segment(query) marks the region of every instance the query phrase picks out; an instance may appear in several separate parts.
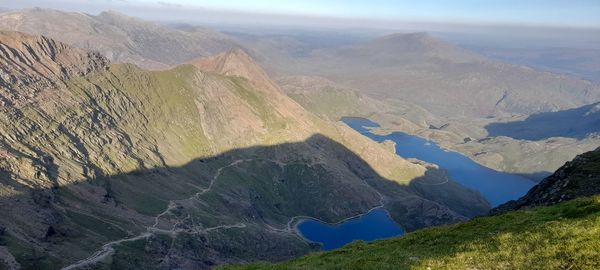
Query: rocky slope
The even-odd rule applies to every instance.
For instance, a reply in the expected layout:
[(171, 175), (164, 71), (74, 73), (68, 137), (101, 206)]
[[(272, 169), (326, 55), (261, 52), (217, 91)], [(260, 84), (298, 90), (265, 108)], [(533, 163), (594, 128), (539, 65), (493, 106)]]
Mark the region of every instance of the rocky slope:
[(87, 14), (61, 11), (48, 9), (33, 8), (2, 13), (0, 17), (0, 30), (9, 30), (44, 35), (80, 48), (95, 50), (100, 52), (113, 62), (120, 63), (133, 63), (145, 68), (163, 68), (182, 63), (194, 58), (215, 54), (235, 46), (234, 42), (222, 34), (202, 28), (197, 28), (187, 31), (178, 30), (124, 15), (113, 11), (103, 12), (96, 16)]
[[(27, 102), (28, 98), (36, 94), (35, 91), (57, 86), (61, 81), (73, 77), (85, 75), (95, 71), (107, 68), (108, 62), (103, 56), (94, 52), (85, 52), (70, 48), (63, 44), (42, 36), (28, 36), (18, 32), (12, 32), (0, 31), (0, 87), (8, 91), (1, 101), (4, 107), (18, 103)], [(23, 92), (28, 92), (25, 96)]]
[[(305, 253), (316, 248), (297, 237), (290, 222), (297, 216), (310, 216), (332, 222), (361, 213), (382, 204), (405, 229), (412, 230), (426, 226), (456, 222), (486, 212), (489, 206), (481, 196), (452, 182), (433, 186), (422, 183), (443, 182), (447, 177), (443, 172), (401, 159), (380, 145), (360, 135), (344, 125), (322, 120), (286, 96), (243, 51), (233, 50), (219, 56), (197, 61), (196, 65), (182, 65), (169, 70), (149, 71), (127, 64), (107, 65), (105, 59), (44, 37), (9, 33), (0, 42), (12, 52), (6, 71), (11, 78), (20, 78), (27, 87), (1, 86), (1, 99), (27, 100), (19, 105), (5, 104), (0, 107), (0, 223), (0, 266), (12, 268), (20, 266), (26, 269), (93, 268), (196, 269), (229, 262), (285, 259)], [(52, 84), (27, 84), (41, 74)], [(49, 70), (40, 73), (38, 61)], [(18, 60), (11, 56), (28, 56)]]
[(520, 209), (533, 207), (550, 205), (577, 198), (600, 194), (600, 157), (600, 148), (580, 155), (560, 168), (553, 174), (542, 181), (530, 190), (526, 195), (515, 201), (511, 201), (492, 209), (491, 213), (497, 214)]

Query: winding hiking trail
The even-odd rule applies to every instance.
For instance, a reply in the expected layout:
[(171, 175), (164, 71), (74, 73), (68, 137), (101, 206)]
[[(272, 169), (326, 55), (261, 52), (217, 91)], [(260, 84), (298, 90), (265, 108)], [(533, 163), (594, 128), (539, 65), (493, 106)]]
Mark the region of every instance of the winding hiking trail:
[(114, 241), (106, 244), (102, 246), (101, 250), (98, 251), (91, 256), (87, 258), (69, 266), (62, 268), (62, 270), (70, 270), (96, 263), (104, 259), (108, 256), (114, 254), (114, 249), (112, 246), (126, 242), (134, 241), (149, 237), (152, 233), (147, 232), (139, 235), (135, 237), (124, 239)]
[[(180, 232), (197, 233), (206, 233), (214, 230), (236, 228), (245, 228), (247, 224), (240, 223), (229, 225), (221, 225), (213, 227), (205, 228), (199, 230), (195, 228), (193, 231), (182, 229), (176, 229), (178, 222), (169, 230), (157, 228), (160, 218), (168, 213), (177, 206), (175, 201), (171, 200), (166, 210), (161, 213), (154, 218), (155, 221), (153, 225), (147, 228), (147, 232), (142, 233), (138, 236), (116, 240), (105, 244), (96, 252), (87, 258), (65, 267), (61, 270), (72, 270), (87, 266), (100, 262), (113, 254), (115, 250), (113, 246), (123, 243), (135, 241), (149, 237), (156, 233), (175, 235)], [(199, 196), (211, 190), (214, 184), (221, 174), (224, 169), (235, 166), (243, 162), (251, 161), (254, 159), (240, 159), (234, 161), (229, 164), (219, 168), (211, 180), (208, 187), (192, 195), (189, 199), (197, 198)]]

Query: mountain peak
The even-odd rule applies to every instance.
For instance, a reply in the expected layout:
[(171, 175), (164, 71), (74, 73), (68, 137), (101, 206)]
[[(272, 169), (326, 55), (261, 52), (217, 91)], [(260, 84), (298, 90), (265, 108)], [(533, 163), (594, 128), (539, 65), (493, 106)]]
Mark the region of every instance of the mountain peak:
[(366, 44), (366, 47), (372, 49), (382, 52), (404, 53), (410, 53), (449, 60), (455, 62), (461, 62), (482, 61), (484, 58), (476, 54), (435, 37), (425, 32), (416, 32), (414, 33), (397, 33), (381, 37)]
[(233, 76), (240, 77), (250, 80), (248, 81), (259, 82), (270, 81), (270, 80), (265, 72), (246, 52), (239, 48), (232, 48), (225, 52), (214, 56), (201, 58), (188, 62), (203, 71), (228, 76)]
[(252, 59), (245, 51), (238, 47), (234, 47), (225, 52), (225, 54), (229, 57), (239, 58), (243, 58), (248, 60), (253, 61)]

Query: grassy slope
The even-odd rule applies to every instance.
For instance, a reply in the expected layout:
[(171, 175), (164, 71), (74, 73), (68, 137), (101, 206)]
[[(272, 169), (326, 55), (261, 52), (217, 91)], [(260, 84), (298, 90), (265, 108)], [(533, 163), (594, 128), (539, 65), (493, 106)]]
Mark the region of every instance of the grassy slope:
[(410, 233), (400, 238), (378, 241), (368, 244), (361, 242), (356, 242), (338, 250), (322, 253), (314, 253), (301, 258), (277, 264), (258, 263), (249, 265), (224, 267), (227, 269), (407, 269), (587, 269), (600, 269), (600, 196), (580, 199), (548, 207), (513, 212), (502, 215), (478, 218), (462, 224), (425, 229)]
[(335, 121), (344, 116), (353, 115), (361, 115), (361, 109), (358, 105), (361, 103), (360, 98), (357, 94), (349, 90), (331, 88), (327, 88), (322, 91), (318, 91), (306, 93), (290, 93), (289, 96), (308, 110), (320, 116), (323, 116)]

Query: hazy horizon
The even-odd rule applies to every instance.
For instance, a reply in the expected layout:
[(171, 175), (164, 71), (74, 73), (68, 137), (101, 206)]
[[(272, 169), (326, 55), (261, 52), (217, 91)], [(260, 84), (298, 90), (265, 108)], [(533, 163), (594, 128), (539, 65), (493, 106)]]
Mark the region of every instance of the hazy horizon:
[(103, 11), (112, 10), (152, 20), (205, 22), (214, 21), (224, 23), (270, 23), (299, 25), (342, 26), (353, 27), (394, 28), (413, 23), (438, 25), (505, 26), (600, 29), (600, 2), (584, 0), (564, 2), (559, 0), (543, 1), (536, 0), (522, 1), (484, 1), (462, 0), (450, 2), (435, 0), (414, 2), (406, 1), (383, 1), (379, 0), (372, 2), (328, 0), (320, 1), (277, 1), (263, 0), (248, 2), (241, 1), (187, 0), (166, 0), (162, 1), (142, 0), (59, 0), (55, 1), (37, 0), (8, 1), (0, 0), (0, 7), (15, 9), (38, 7), (97, 14)]
[[(542, 6), (539, 0), (522, 1), (518, 12), (510, 13), (516, 10), (514, 1), (492, 1), (485, 5), (468, 0), (457, 1), (450, 4), (435, 0), (419, 4), (413, 4), (402, 1), (391, 3), (383, 3), (388, 1), (376, 1), (377, 3), (362, 4), (358, 1), (339, 1), (335, 0), (317, 1), (285, 1), (285, 3), (264, 0), (254, 1), (250, 4), (239, 1), (213, 1), (171, 0), (159, 1), (137, 0), (61, 0), (55, 1), (33, 0), (14, 1), (0, 0), (0, 8), (17, 9), (38, 7), (55, 9), (65, 11), (82, 12), (94, 15), (111, 10), (148, 20), (166, 23), (181, 23), (205, 26), (221, 31), (255, 33), (276, 33), (280, 30), (289, 34), (290, 29), (314, 31), (337, 31), (341, 29), (346, 33), (374, 36), (400, 32), (428, 32), (456, 43), (471, 46), (527, 47), (532, 46), (580, 48), (600, 48), (600, 16), (591, 16), (600, 13), (600, 2), (588, 1), (556, 1)], [(377, 16), (364, 16), (367, 11), (374, 13), (385, 8), (393, 10)], [(477, 20), (481, 14), (487, 14), (489, 20)], [(555, 14), (559, 6), (561, 14)], [(294, 6), (300, 7), (293, 11)], [(556, 2), (561, 5), (551, 5)]]

